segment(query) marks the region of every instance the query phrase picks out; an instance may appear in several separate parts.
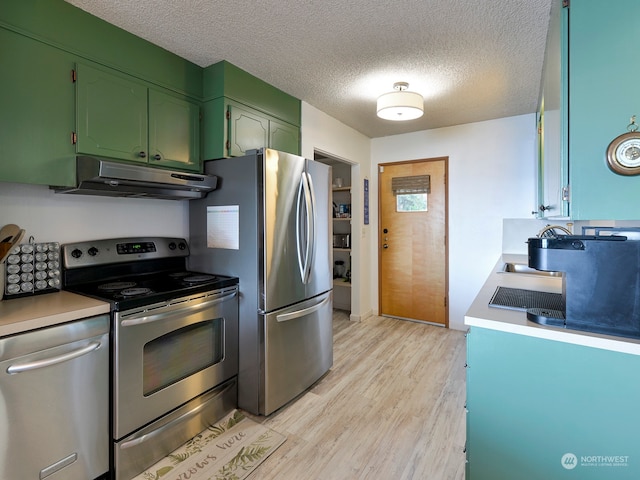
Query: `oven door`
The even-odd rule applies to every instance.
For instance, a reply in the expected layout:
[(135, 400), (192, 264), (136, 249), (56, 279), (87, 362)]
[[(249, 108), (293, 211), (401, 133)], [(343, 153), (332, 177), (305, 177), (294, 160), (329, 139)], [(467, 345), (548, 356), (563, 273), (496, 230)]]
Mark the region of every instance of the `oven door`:
[(116, 441), (175, 409), (181, 405), (237, 374), (238, 368), (238, 309), (237, 286), (227, 288), (126, 311), (115, 313), (114, 362), (113, 388), (114, 402), (114, 416), (113, 435)]

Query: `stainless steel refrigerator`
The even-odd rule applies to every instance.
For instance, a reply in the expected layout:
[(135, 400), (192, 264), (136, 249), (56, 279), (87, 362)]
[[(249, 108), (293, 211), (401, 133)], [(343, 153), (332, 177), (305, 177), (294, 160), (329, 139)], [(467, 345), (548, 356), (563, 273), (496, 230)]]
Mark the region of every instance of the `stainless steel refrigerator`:
[(315, 161), (269, 149), (261, 149), (245, 156), (205, 162), (205, 172), (218, 176), (218, 188), (203, 199), (190, 201), (190, 246), (189, 269), (199, 271), (238, 276), (240, 295), (239, 307), (240, 321), (238, 394), (239, 407), (254, 414), (268, 415), (302, 393), (329, 370), (333, 362), (332, 313), (332, 279), (330, 239), (330, 167)]

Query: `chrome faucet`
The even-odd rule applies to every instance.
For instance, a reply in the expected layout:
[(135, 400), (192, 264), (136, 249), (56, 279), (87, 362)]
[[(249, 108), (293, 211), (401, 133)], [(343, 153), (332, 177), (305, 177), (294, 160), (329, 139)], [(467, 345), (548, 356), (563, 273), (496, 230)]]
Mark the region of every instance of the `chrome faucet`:
[(554, 230), (560, 230), (567, 235), (573, 235), (573, 233), (568, 229), (562, 226), (558, 225), (547, 225), (537, 233), (537, 237), (542, 238), (544, 237), (549, 238), (558, 238), (558, 234)]

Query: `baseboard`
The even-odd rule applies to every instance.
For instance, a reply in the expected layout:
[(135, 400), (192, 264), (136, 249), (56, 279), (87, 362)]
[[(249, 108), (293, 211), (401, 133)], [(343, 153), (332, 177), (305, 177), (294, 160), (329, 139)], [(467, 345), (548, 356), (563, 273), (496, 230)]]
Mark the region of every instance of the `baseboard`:
[(361, 315), (350, 314), (350, 318), (349, 316), (350, 321), (359, 322), (360, 322), (369, 318), (373, 315), (371, 310), (368, 311)]

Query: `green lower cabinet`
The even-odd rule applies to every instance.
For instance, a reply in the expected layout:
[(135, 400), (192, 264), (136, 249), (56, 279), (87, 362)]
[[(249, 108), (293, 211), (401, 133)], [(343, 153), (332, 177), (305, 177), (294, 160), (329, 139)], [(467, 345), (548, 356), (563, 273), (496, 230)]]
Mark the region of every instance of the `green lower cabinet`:
[(468, 333), (467, 384), (467, 480), (511, 480), (515, 479), (538, 480), (568, 479), (591, 480), (628, 480), (640, 478), (640, 407), (640, 356), (474, 327)]
[(217, 98), (205, 103), (204, 110), (204, 133), (205, 137), (204, 158), (209, 159), (228, 157), (243, 156), (249, 150), (261, 148), (269, 148), (295, 154), (300, 154), (300, 129), (296, 126), (287, 123), (265, 114), (258, 110), (226, 98)]
[(97, 155), (126, 161), (184, 170), (199, 171), (201, 167), (199, 143), (199, 106), (186, 100), (152, 89), (130, 77), (82, 64), (77, 66), (77, 153)]
[(8, 182), (68, 186), (75, 183), (75, 150), (71, 136), (75, 126), (74, 89), (71, 74), (74, 67), (74, 58), (70, 55), (19, 34), (0, 28), (0, 119), (0, 182)]

